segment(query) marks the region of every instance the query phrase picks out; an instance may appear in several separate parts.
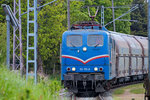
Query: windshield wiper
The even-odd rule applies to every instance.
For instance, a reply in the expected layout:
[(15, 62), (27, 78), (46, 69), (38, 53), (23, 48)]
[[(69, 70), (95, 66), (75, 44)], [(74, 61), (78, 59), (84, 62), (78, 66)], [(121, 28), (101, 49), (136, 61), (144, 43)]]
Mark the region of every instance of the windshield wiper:
[(71, 41), (71, 45), (74, 47), (77, 47), (72, 43)]
[(100, 43), (97, 43), (94, 47), (96, 48)]

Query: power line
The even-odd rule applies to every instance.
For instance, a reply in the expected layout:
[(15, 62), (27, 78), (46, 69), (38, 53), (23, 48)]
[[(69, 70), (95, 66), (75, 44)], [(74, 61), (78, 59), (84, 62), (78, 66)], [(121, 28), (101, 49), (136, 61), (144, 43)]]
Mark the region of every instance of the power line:
[(127, 21), (134, 22), (138, 22), (141, 23), (137, 20), (134, 20), (122, 19), (117, 19), (120, 21)]
[(110, 24), (124, 16), (129, 13), (137, 9), (138, 7), (139, 9), (138, 5), (137, 5), (133, 7), (125, 13), (120, 16), (112, 21), (106, 24), (105, 26), (109, 25)]
[[(55, 2), (56, 1), (58, 0), (54, 0), (54, 1), (49, 2), (41, 6), (37, 7), (37, 11), (38, 10), (46, 6)], [(23, 15), (28, 13), (29, 12), (25, 12), (20, 15), (23, 16)], [(28, 11), (30, 12), (34, 11), (32, 10)]]

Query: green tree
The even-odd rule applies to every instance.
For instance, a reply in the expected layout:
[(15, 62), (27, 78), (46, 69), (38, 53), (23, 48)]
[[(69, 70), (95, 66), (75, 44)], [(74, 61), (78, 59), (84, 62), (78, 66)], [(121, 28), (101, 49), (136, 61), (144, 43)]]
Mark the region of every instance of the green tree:
[(51, 5), (49, 5), (45, 7), (39, 12), (38, 17), (38, 41), (39, 55), (41, 55), (43, 61), (45, 66), (51, 68), (52, 68), (53, 63), (56, 63), (58, 59), (57, 59), (52, 62), (52, 59), (55, 58), (59, 57), (59, 47), (61, 39), (62, 32), (63, 33), (66, 29), (66, 27), (62, 24), (63, 22), (66, 18), (65, 11), (63, 5), (64, 7), (64, 0), (58, 0), (55, 4)]
[[(11, 8), (13, 4), (13, 0), (0, 0), (0, 41), (1, 41), (0, 44), (0, 63), (3, 64), (6, 62), (6, 39), (7, 31), (6, 33), (7, 28), (6, 27), (6, 22), (5, 24), (6, 20), (6, 17), (5, 12), (4, 12), (2, 7), (1, 6), (3, 4), (11, 5), (10, 6)], [(12, 34), (10, 34), (10, 47), (12, 48)], [(11, 55), (12, 54), (12, 50), (11, 48), (10, 51)], [(11, 29), (11, 33), (12, 31), (12, 27), (10, 27)], [(10, 60), (12, 57), (13, 56), (10, 56)]]
[(5, 14), (2, 7), (1, 6), (3, 4), (11, 5), (9, 6), (12, 7), (13, 5), (13, 0), (0, 0), (0, 22), (2, 22), (0, 23), (5, 22), (5, 17), (6, 19)]
[[(116, 31), (119, 32), (120, 32), (128, 34), (130, 33), (130, 29), (131, 23), (129, 22), (125, 22), (117, 20), (116, 23)], [(111, 7), (112, 5), (112, 0), (85, 0), (85, 5), (92, 5), (101, 6), (103, 5), (105, 7)], [(107, 24), (109, 22), (113, 20), (112, 17), (112, 9), (110, 8), (105, 8), (104, 15), (105, 13), (105, 24)], [(114, 6), (120, 6), (131, 5), (132, 1), (133, 0), (114, 0)], [(116, 18), (120, 16), (128, 10), (130, 9), (128, 8), (118, 8), (120, 9), (115, 9), (115, 16)], [(101, 12), (100, 9), (95, 20), (99, 22), (100, 24), (101, 22)], [(113, 23), (107, 26), (105, 27), (109, 30), (113, 30)], [(128, 14), (121, 19), (129, 19), (130, 21), (130, 14)], [(91, 8), (91, 13), (94, 14), (95, 14), (96, 9), (95, 8)], [(86, 10), (85, 12), (87, 12)]]
[[(131, 22), (127, 21), (121, 21), (117, 20), (116, 23), (116, 31), (119, 32), (127, 34), (130, 34), (131, 31), (130, 30)], [(132, 5), (132, 1), (134, 0), (114, 0), (115, 4), (115, 6), (125, 6)], [(120, 16), (124, 13), (128, 11), (130, 9), (128, 8), (118, 8), (116, 9), (115, 10), (115, 16), (116, 18)], [(131, 18), (130, 13), (121, 18), (119, 19), (125, 19), (130, 20)]]
[(1, 26), (0, 31), (0, 42), (1, 40), (0, 45), (0, 62), (1, 64), (5, 62), (6, 60), (6, 24), (4, 23), (0, 23), (0, 28)]
[(131, 32), (132, 30), (131, 34), (136, 35), (137, 35), (147, 36), (147, 32), (148, 30), (147, 29), (148, 25), (147, 27), (148, 23), (148, 18), (147, 20), (148, 16), (148, 3), (144, 0), (134, 0), (133, 3), (134, 4), (139, 4), (139, 8), (131, 14), (131, 19), (136, 20), (138, 20), (138, 23), (132, 23), (131, 28)]
[[(85, 4), (84, 2), (80, 1), (71, 1), (71, 4), (70, 9), (71, 7), (70, 11), (71, 15), (70, 14), (71, 24), (72, 24), (76, 22), (77, 21), (86, 21), (90, 20), (87, 10), (85, 12), (85, 9), (83, 8)], [(66, 7), (65, 11), (67, 9)]]

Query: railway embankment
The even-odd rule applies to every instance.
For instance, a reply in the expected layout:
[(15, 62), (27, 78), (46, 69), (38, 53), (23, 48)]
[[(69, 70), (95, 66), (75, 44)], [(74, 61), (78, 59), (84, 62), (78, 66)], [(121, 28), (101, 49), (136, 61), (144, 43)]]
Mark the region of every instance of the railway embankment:
[(144, 100), (144, 93), (145, 91), (143, 87), (143, 83), (141, 83), (139, 84), (131, 85), (119, 88), (112, 91), (113, 99), (114, 100)]

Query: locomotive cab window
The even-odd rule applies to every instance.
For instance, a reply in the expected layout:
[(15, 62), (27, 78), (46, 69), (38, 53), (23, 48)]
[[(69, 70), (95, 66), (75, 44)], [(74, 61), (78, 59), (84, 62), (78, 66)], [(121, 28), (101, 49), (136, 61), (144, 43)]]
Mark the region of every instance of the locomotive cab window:
[(82, 36), (80, 35), (71, 35), (67, 36), (67, 46), (70, 47), (78, 47), (82, 46)]
[(103, 46), (103, 36), (101, 35), (88, 35), (88, 39), (87, 42), (88, 46), (94, 47), (98, 47)]

